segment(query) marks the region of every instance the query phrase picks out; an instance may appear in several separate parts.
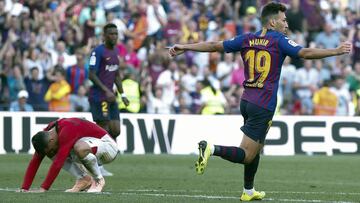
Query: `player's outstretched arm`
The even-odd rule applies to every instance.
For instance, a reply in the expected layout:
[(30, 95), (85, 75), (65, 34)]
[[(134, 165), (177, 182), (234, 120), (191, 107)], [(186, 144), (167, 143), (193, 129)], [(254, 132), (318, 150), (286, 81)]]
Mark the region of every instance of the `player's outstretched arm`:
[(216, 51), (220, 52), (224, 51), (223, 44), (222, 40), (217, 42), (202, 42), (191, 44), (176, 44), (173, 46), (169, 48), (169, 53), (171, 57), (173, 57), (181, 54), (185, 52), (186, 51), (206, 52), (216, 52)]
[(341, 55), (350, 53), (352, 49), (352, 44), (349, 42), (343, 42), (336, 48), (332, 49), (328, 49), (308, 48), (303, 48), (299, 51), (298, 55), (300, 58), (309, 59), (321, 59), (327, 57)]

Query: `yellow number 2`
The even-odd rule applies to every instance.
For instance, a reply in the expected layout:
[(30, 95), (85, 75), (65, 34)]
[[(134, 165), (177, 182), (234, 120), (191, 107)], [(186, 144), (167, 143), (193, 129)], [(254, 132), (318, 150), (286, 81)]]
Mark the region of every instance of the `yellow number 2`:
[[(248, 64), (249, 72), (249, 79), (247, 80), (245, 85), (250, 87), (254, 87), (261, 88), (265, 85), (263, 84), (267, 77), (270, 71), (271, 61), (271, 56), (269, 52), (264, 50), (261, 50), (257, 52), (254, 50), (249, 50), (245, 55), (245, 60)], [(260, 75), (255, 82), (255, 79), (255, 71), (260, 74)]]
[(109, 112), (108, 111), (108, 103), (105, 101), (104, 100), (101, 104), (102, 108), (102, 112), (105, 113)]

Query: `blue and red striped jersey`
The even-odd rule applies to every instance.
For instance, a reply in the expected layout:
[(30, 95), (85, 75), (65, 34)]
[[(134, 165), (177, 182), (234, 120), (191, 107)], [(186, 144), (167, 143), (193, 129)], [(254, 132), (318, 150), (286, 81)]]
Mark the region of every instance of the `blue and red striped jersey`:
[(255, 33), (250, 33), (238, 36), (232, 39), (223, 41), (223, 45), (225, 52), (235, 52), (240, 51), (244, 62), (245, 70), (245, 80), (243, 84), (245, 90), (242, 96), (242, 99), (271, 111), (275, 111), (277, 100), (277, 94), (281, 70), (284, 59), (287, 56), (294, 57), (298, 57), (298, 53), (302, 47), (291, 40), (285, 35), (279, 32), (272, 30), (264, 29)]
[[(113, 50), (107, 49), (103, 43), (95, 48), (92, 52), (90, 57), (89, 66), (90, 70), (95, 70), (96, 74), (99, 79), (108, 89), (112, 91), (115, 80), (116, 74), (118, 74), (119, 65), (118, 50), (116, 47)], [(90, 88), (89, 97), (89, 101), (97, 101), (95, 102), (104, 101), (106, 98), (105, 93), (98, 86), (94, 85)]]

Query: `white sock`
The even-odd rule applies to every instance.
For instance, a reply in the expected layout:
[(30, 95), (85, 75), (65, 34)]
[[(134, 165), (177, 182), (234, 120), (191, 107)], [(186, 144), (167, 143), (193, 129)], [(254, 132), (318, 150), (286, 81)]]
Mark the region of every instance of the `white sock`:
[(91, 174), (92, 172), (93, 177), (98, 180), (99, 179), (103, 178), (103, 177), (100, 171), (98, 164), (97, 159), (95, 155), (91, 153), (90, 153), (82, 159), (81, 160), (81, 161), (86, 168)]
[(80, 169), (76, 163), (72, 161), (68, 158), (67, 158), (62, 168), (78, 179), (80, 179), (87, 175), (87, 173)]
[(210, 146), (210, 150), (212, 156), (213, 155), (215, 150), (215, 146), (211, 144)]
[(245, 189), (244, 187), (244, 192), (248, 194), (248, 195), (252, 195), (254, 193), (255, 189), (254, 188), (250, 189)]

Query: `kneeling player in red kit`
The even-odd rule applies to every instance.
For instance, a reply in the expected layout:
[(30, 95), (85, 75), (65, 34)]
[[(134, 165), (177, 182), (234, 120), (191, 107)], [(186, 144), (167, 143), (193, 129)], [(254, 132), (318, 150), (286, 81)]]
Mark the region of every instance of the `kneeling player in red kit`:
[[(30, 192), (44, 192), (49, 189), (62, 168), (77, 178), (75, 185), (71, 189), (67, 189), (66, 192), (78, 192), (87, 190), (87, 192), (101, 192), (105, 185), (105, 181), (99, 169), (98, 164), (106, 164), (112, 162), (116, 157), (119, 151), (116, 143), (111, 136), (109, 136), (105, 130), (93, 123), (84, 119), (74, 118), (63, 118), (50, 123), (44, 130), (39, 132), (33, 136), (32, 143), (36, 151), (28, 166), (21, 189), (24, 192), (28, 191), (31, 185), (42, 160), (46, 156), (52, 159), (53, 161), (46, 177), (39, 190), (34, 190)], [(84, 166), (86, 170), (82, 169)]]

